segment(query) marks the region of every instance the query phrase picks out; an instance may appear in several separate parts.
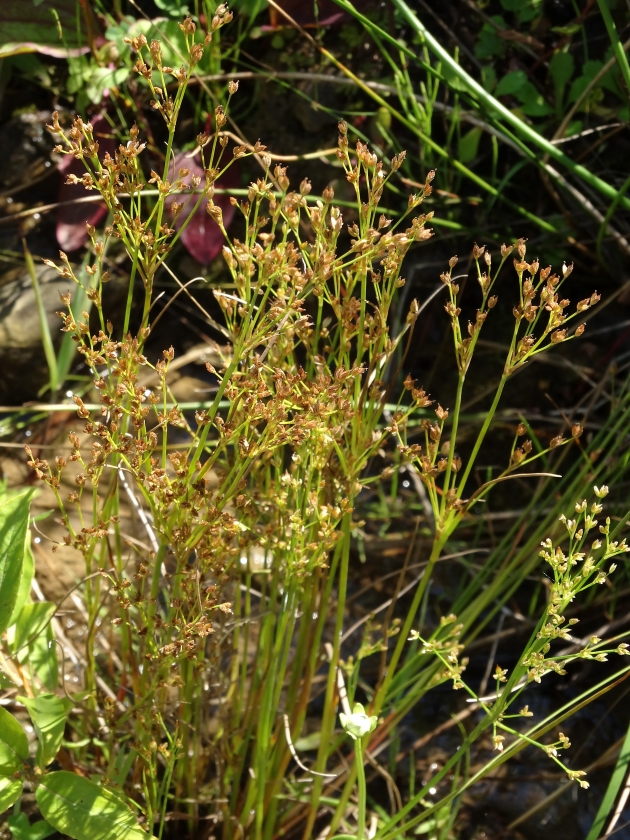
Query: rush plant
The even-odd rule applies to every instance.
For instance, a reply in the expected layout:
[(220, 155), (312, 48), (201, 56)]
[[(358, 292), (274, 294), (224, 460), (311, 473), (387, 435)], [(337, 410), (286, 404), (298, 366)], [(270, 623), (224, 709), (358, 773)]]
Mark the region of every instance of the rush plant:
[[(428, 633), (418, 616), (436, 565), (459, 524), (499, 481), (542, 474), (524, 468), (581, 435), (579, 424), (535, 453), (525, 424), (518, 426), (508, 464), (500, 475), (470, 491), (471, 478), (509, 378), (535, 356), (581, 336), (580, 314), (598, 301), (596, 292), (572, 309), (563, 292), (571, 267), (557, 274), (528, 259), (524, 240), (502, 248), (495, 268), (488, 249), (473, 247), (480, 304), (469, 322), (462, 316), (455, 256), (441, 277), (454, 341), (457, 387), (453, 410), (441, 408), (409, 377), (399, 386), (399, 374), (423, 306), (414, 300), (399, 333), (390, 332), (405, 258), (411, 248), (433, 236), (420, 204), (431, 193), (432, 171), (399, 219), (389, 219), (378, 209), (386, 183), (394, 179), (404, 156), (394, 157), (388, 168), (361, 142), (351, 147), (346, 124), (340, 122), (337, 158), (357, 198), (351, 225), (346, 226), (331, 187), (313, 199), (308, 179), (292, 191), (287, 173), (261, 144), (228, 148), (225, 107), (217, 106), (211, 132), (197, 136), (205, 177), (173, 169), (174, 137), (185, 90), (204, 49), (191, 19), (182, 23), (189, 55), (180, 69), (163, 66), (160, 44), (135, 37), (136, 71), (150, 88), (167, 130), (166, 162), (159, 173), (143, 165), (144, 144), (136, 127), (113, 157), (100, 155), (91, 124), (77, 117), (69, 128), (52, 119), (60, 153), (80, 159), (86, 170), (80, 181), (105, 199), (111, 216), (103, 235), (91, 228), (90, 298), (99, 325), (73, 307), (70, 292), (63, 297), (62, 329), (72, 336), (93, 380), (100, 407), (74, 396), (83, 429), (70, 433), (71, 455), (50, 463), (28, 450), (30, 465), (56, 496), (66, 532), (65, 542), (83, 555), (86, 575), (80, 586), (88, 618), (77, 694), (61, 696), (50, 658), (57, 647), (51, 639), (38, 665), (22, 668), (23, 653), (49, 632), (56, 605), (20, 604), (4, 644), (7, 672), (20, 688), (40, 741), (36, 760), (30, 760), (22, 726), (6, 710), (0, 747), (0, 802), (7, 808), (26, 786), (34, 789), (42, 814), (53, 827), (76, 839), (166, 837), (170, 820), (181, 827), (168, 836), (206, 836), (198, 826), (211, 817), (216, 836), (270, 840), (280, 833), (307, 838), (341, 829), (364, 840), (368, 802), (363, 764), (411, 706), (436, 685), (449, 679), (472, 694), (485, 712), (464, 743), (464, 752), (488, 729), (502, 758), (526, 744), (539, 745), (545, 723), (525, 732), (508, 722), (510, 705), (551, 669), (562, 674), (567, 657), (550, 652), (555, 639), (568, 638), (565, 608), (582, 589), (606, 578), (609, 559), (627, 550), (602, 524), (604, 540), (584, 545), (602, 505), (578, 504), (576, 520), (567, 521), (569, 549), (547, 541), (542, 552), (554, 575), (552, 594), (535, 632), (510, 676), (500, 670), (493, 700), (478, 698), (462, 679), (461, 626), (450, 616)], [(417, 475), (432, 511), (433, 535), (425, 569), (403, 618), (369, 630), (355, 662), (342, 658), (352, 541), (363, 489), (392, 476), (391, 455)], [(231, 284), (212, 289), (223, 318), (221, 364), (207, 366), (215, 384), (215, 396), (192, 415), (174, 402), (168, 383), (173, 348), (155, 360), (146, 349), (152, 326), (155, 280), (188, 221), (200, 206), (222, 229)], [(484, 325), (500, 294), (513, 300), (512, 334), (496, 394), (471, 447), (460, 450), (460, 418), (467, 374)], [(242, 218), (238, 238), (228, 236), (214, 198), (216, 181), (241, 157), (256, 156), (262, 171), (237, 206)], [(376, 837), (393, 838), (440, 810), (452, 808), (472, 781), (463, 779), (438, 804), (428, 805), (424, 787), (391, 818), (376, 817)], [(115, 240), (123, 247), (129, 263), (128, 297), (121, 325), (104, 309), (102, 287), (108, 278), (104, 255)], [(146, 532), (130, 544), (121, 528), (122, 497), (132, 497)], [(307, 727), (317, 735), (317, 755), (308, 768), (297, 757), (295, 744)], [(358, 685), (362, 661), (377, 653), (383, 658), (376, 680)], [(75, 761), (71, 769), (48, 771), (65, 737)], [(70, 284), (80, 282), (63, 252), (54, 267)], [(579, 655), (598, 659), (610, 651), (594, 639)], [(231, 17), (221, 5), (204, 43)], [(339, 721), (337, 701), (347, 674), (347, 713)], [(461, 751), (436, 775), (435, 784), (463, 759)], [(62, 491), (64, 471), (73, 469), (75, 489)], [(544, 749), (557, 761), (565, 737)], [(12, 615), (19, 600), (15, 585), (6, 596)], [(111, 641), (109, 657), (98, 638), (104, 626)], [(411, 428), (422, 430), (421, 443), (411, 442)], [(158, 378), (156, 388), (144, 383), (148, 371)], [(358, 809), (351, 803), (358, 776)], [(73, 771), (87, 765), (91, 778)], [(584, 785), (579, 771), (566, 771)], [(226, 101), (238, 91), (231, 82)]]

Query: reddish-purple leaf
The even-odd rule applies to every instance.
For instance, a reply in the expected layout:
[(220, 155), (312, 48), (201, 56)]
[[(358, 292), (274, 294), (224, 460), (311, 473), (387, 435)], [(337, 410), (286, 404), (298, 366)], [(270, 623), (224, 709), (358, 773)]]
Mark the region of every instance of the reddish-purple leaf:
[[(83, 163), (70, 155), (65, 155), (59, 163), (59, 170), (62, 176), (62, 182), (59, 193), (60, 206), (57, 213), (56, 237), (60, 248), (65, 251), (74, 251), (84, 246), (88, 239), (86, 222), (96, 227), (102, 221), (108, 211), (104, 202), (74, 202), (78, 199), (95, 195), (94, 191), (89, 192), (80, 184), (66, 184), (67, 176), (71, 174), (81, 177), (86, 173)], [(94, 129), (94, 136), (99, 144), (99, 155), (101, 159), (106, 152), (113, 156), (117, 142), (111, 137), (105, 136), (112, 131), (103, 116), (97, 116), (91, 122)]]
[[(219, 255), (224, 244), (224, 238), (219, 226), (208, 214), (206, 208), (209, 201), (204, 196), (181, 234), (181, 241), (192, 257), (205, 266)], [(200, 177), (202, 186), (205, 182), (205, 173), (198, 153), (192, 158), (181, 152), (174, 157), (171, 181), (174, 181), (180, 168), (188, 169), (191, 173), (184, 178), (184, 183), (189, 184), (192, 176), (196, 175)], [(183, 203), (184, 207), (175, 221), (175, 228), (179, 231), (199, 200), (199, 193), (194, 193), (189, 195), (170, 196), (166, 201), (166, 205), (171, 215), (173, 202)], [(234, 216), (235, 209), (230, 202), (227, 194), (214, 195), (213, 203), (222, 209), (224, 227), (228, 228)], [(216, 185), (220, 188), (234, 187), (238, 182), (238, 175), (234, 163)]]
[[(2, 0), (0, 7), (0, 58), (21, 53), (38, 52), (45, 55), (63, 58), (84, 54), (90, 51), (89, 41), (94, 35), (97, 24), (93, 12), (87, 3), (77, 4), (76, 0), (40, 0), (39, 4), (28, 0)], [(77, 20), (80, 9), (81, 17)]]

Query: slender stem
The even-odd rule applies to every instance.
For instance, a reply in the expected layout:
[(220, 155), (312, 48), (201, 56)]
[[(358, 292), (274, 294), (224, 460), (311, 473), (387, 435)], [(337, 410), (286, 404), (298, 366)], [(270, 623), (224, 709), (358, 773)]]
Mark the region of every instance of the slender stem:
[(456, 396), (456, 400), (454, 409), (451, 435), (449, 447), (447, 465), (444, 476), (443, 490), (443, 494), (440, 506), (440, 516), (443, 517), (446, 509), (450, 484), (454, 454), (457, 441), (457, 437), (463, 390), (465, 379), (465, 374), (462, 370), (459, 375)]
[(137, 272), (139, 252), (139, 246), (137, 243), (133, 255), (133, 261), (130, 275), (123, 327), (123, 336), (127, 335), (129, 328), (135, 281), (135, 277)]
[(355, 760), (357, 777), (358, 795), (358, 823), (357, 836), (358, 840), (364, 840), (365, 836), (365, 828), (367, 801), (367, 796), (365, 772), (363, 760), (362, 741), (358, 737), (355, 741)]
[(624, 46), (620, 41), (616, 26), (609, 8), (607, 0), (598, 0), (598, 4), (612, 44), (613, 52), (615, 56), (626, 85), (627, 93), (630, 94), (630, 67), (624, 50)]
[(466, 483), (474, 466), (479, 451), (494, 417), (506, 383), (509, 375), (504, 373), (501, 379), (492, 404), (487, 414), (481, 429), (474, 444), (473, 450), (469, 458), (458, 488), (457, 493), (458, 498), (462, 498)]
[[(333, 642), (333, 650), (328, 674), (321, 729), (321, 739), (315, 769), (320, 773), (324, 771), (324, 766), (333, 734), (336, 711), (335, 697), (337, 665), (339, 656), (345, 606), (350, 550), (350, 546), (352, 523), (352, 513), (345, 513), (342, 522), (342, 530), (343, 536), (340, 547), (339, 578), (337, 600), (337, 610)], [(304, 840), (310, 840), (319, 805), (323, 782), (321, 777), (316, 777), (313, 783), (313, 789), (311, 797), (311, 808), (303, 836)]]
[[(551, 143), (526, 122), (520, 118), (489, 93), (482, 85), (472, 78), (426, 28), (404, 0), (393, 0), (394, 4), (410, 24), (426, 42), (430, 50), (437, 56), (444, 66), (448, 68), (489, 111), (497, 114), (515, 129), (521, 135), (600, 193), (612, 199), (616, 197), (618, 190), (595, 175), (585, 167), (576, 163), (555, 145)], [(352, 5), (345, 0), (334, 0), (340, 5), (347, 7)], [(630, 209), (630, 200), (624, 199), (622, 203), (625, 209)]]

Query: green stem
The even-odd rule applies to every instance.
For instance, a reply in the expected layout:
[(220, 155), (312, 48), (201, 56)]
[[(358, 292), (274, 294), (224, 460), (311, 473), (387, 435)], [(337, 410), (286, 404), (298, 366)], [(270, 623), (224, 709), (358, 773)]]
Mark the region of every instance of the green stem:
[[(458, 64), (426, 28), (404, 0), (391, 0), (409, 24), (414, 28), (430, 49), (439, 59), (442, 64), (447, 69), (465, 85), (469, 93), (492, 113), (497, 114), (510, 125), (521, 135), (594, 189), (611, 199), (616, 198), (618, 190), (595, 175), (585, 167), (576, 163), (556, 146), (547, 140), (526, 122), (522, 120), (488, 92)], [(340, 6), (354, 9), (347, 0), (335, 0)], [(623, 199), (622, 204), (625, 209), (630, 209), (630, 200)], [(627, 64), (625, 53), (621, 50), (623, 61)]]
[(509, 375), (504, 373), (501, 379), (492, 404), (486, 416), (482, 427), (476, 440), (471, 454), (461, 479), (457, 492), (458, 499), (462, 497), (467, 481), (474, 466), (475, 461), (495, 414)]
[(444, 476), (443, 491), (442, 500), (440, 506), (440, 518), (443, 518), (446, 508), (454, 455), (456, 446), (459, 420), (465, 376), (465, 372), (460, 372), (458, 379), (455, 407), (453, 413), (452, 429), (449, 447), (447, 465)]
[(365, 772), (363, 760), (362, 741), (358, 737), (355, 741), (355, 759), (357, 776), (358, 796), (358, 823), (357, 836), (358, 840), (364, 840), (365, 836), (365, 824), (367, 801), (367, 796)]
[(130, 318), (133, 298), (133, 294), (138, 263), (139, 245), (136, 244), (130, 276), (125, 312), (123, 328), (123, 336), (127, 335), (129, 328)]
[(598, 4), (611, 41), (613, 51), (622, 74), (629, 94), (630, 94), (630, 67), (622, 44), (619, 38), (616, 27), (609, 8), (607, 0), (598, 0)]
[(26, 244), (26, 240), (23, 238), (23, 245), (25, 260), (31, 280), (36, 301), (36, 306), (39, 318), (43, 348), (49, 372), (49, 384), (52, 398), (59, 387), (58, 376), (57, 361), (49, 326), (46, 311), (44, 307), (43, 301), (35, 267), (31, 254)]
[[(329, 668), (321, 730), (321, 739), (315, 768), (317, 772), (323, 772), (333, 734), (336, 714), (335, 692), (336, 688), (336, 679), (345, 608), (350, 549), (352, 522), (352, 513), (345, 513), (342, 522), (343, 537), (340, 545), (339, 580), (338, 587), (337, 610), (333, 640), (333, 650)], [(319, 800), (323, 785), (322, 778), (319, 776), (314, 779), (311, 800), (311, 808), (303, 836), (304, 840), (310, 840), (314, 824), (319, 807)]]

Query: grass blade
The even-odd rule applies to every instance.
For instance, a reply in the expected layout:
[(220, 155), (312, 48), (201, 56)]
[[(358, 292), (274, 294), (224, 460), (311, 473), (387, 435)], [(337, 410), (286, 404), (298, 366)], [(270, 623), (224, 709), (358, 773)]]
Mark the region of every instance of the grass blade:
[(57, 361), (49, 326), (46, 312), (44, 308), (43, 301), (35, 267), (32, 257), (25, 240), (23, 240), (23, 246), (26, 264), (31, 280), (35, 295), (42, 337), (42, 342), (49, 372), (49, 385), (52, 395), (56, 392), (59, 386)]
[(630, 94), (630, 67), (622, 44), (619, 38), (616, 27), (609, 8), (607, 0), (598, 0), (598, 4), (611, 41), (613, 51), (622, 74), (629, 94)]
[(630, 762), (630, 727), (629, 727), (614, 770), (603, 799), (594, 821), (588, 834), (586, 840), (597, 840), (603, 831), (605, 822), (612, 811), (620, 788), (627, 773)]
[[(614, 187), (575, 162), (525, 122), (514, 114), (465, 71), (430, 33), (404, 0), (393, 0), (394, 4), (431, 50), (448, 69), (465, 87), (469, 93), (492, 113), (499, 116), (523, 137), (566, 168), (573, 174), (603, 195), (615, 200), (618, 192)], [(346, 0), (334, 0), (337, 4), (354, 13), (354, 7)], [(624, 197), (620, 202), (625, 209), (630, 209), (630, 200)]]

